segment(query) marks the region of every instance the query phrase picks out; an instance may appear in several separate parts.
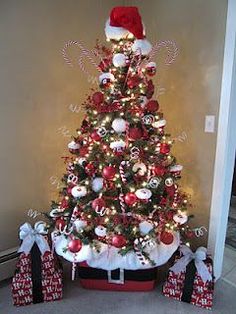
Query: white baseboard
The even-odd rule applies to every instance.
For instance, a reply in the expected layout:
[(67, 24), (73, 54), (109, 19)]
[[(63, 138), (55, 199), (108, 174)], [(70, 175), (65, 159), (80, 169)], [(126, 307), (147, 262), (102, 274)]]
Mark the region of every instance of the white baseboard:
[(19, 247), (16, 247), (0, 252), (0, 281), (7, 279), (13, 276), (14, 274), (16, 264), (18, 257), (13, 253), (16, 253), (18, 248)]

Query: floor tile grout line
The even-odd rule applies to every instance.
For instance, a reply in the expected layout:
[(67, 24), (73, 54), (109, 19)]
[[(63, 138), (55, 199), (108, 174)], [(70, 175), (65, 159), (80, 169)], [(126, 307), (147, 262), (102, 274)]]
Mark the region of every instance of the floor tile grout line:
[(234, 283), (228, 279), (224, 278), (222, 278), (222, 282), (223, 281), (227, 283), (236, 288), (236, 283)]

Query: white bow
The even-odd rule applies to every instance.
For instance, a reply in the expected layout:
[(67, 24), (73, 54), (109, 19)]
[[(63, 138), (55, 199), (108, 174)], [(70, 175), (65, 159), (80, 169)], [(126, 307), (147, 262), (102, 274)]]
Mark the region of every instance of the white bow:
[(36, 243), (42, 255), (43, 254), (47, 251), (51, 251), (47, 241), (44, 237), (43, 235), (47, 234), (46, 227), (45, 229), (46, 225), (43, 221), (40, 221), (36, 222), (33, 229), (29, 223), (24, 223), (20, 228), (19, 236), (22, 241), (22, 243), (18, 251), (19, 252), (23, 252), (27, 254), (30, 252), (34, 244), (35, 243)]
[(203, 282), (210, 281), (212, 280), (212, 276), (209, 271), (206, 265), (203, 261), (206, 259), (207, 255), (207, 249), (203, 247), (199, 247), (194, 254), (191, 249), (187, 246), (181, 246), (180, 248), (180, 252), (184, 255), (169, 269), (175, 273), (185, 272), (186, 270), (186, 266), (193, 260), (194, 260), (197, 271), (201, 278), (202, 278)]

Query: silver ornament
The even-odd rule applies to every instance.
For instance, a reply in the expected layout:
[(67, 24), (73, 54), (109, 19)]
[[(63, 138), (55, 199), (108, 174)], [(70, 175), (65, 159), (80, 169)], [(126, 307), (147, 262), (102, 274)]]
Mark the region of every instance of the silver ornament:
[(165, 185), (168, 187), (172, 186), (174, 183), (173, 179), (169, 177), (169, 179), (168, 177), (165, 181)]
[(97, 130), (97, 134), (101, 137), (105, 137), (107, 135), (107, 131), (105, 127), (99, 127)]
[(155, 117), (151, 114), (150, 114), (143, 116), (142, 120), (145, 125), (150, 125), (155, 121)]
[(151, 177), (148, 183), (148, 187), (155, 189), (158, 187), (161, 182), (161, 179), (157, 177)]

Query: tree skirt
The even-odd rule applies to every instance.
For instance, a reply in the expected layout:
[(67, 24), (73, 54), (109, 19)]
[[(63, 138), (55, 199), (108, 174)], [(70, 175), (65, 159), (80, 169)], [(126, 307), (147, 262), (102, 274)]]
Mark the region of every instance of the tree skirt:
[(64, 258), (70, 262), (74, 262), (76, 263), (85, 261), (90, 267), (103, 269), (106, 270), (113, 270), (119, 268), (130, 270), (145, 269), (151, 268), (165, 264), (170, 258), (177, 249), (180, 241), (179, 237), (179, 233), (174, 233), (174, 240), (171, 245), (166, 245), (163, 243), (157, 244), (146, 252), (150, 253), (149, 254), (151, 260), (154, 261), (155, 265), (148, 263), (144, 265), (141, 264), (139, 259), (134, 251), (128, 253), (124, 256), (122, 256), (118, 253), (119, 249), (100, 242), (101, 247), (99, 252), (92, 248), (88, 245), (83, 245), (81, 250), (77, 253), (71, 253), (69, 250), (65, 251), (69, 241), (63, 234), (58, 236), (56, 232), (52, 232), (52, 238), (56, 253)]

